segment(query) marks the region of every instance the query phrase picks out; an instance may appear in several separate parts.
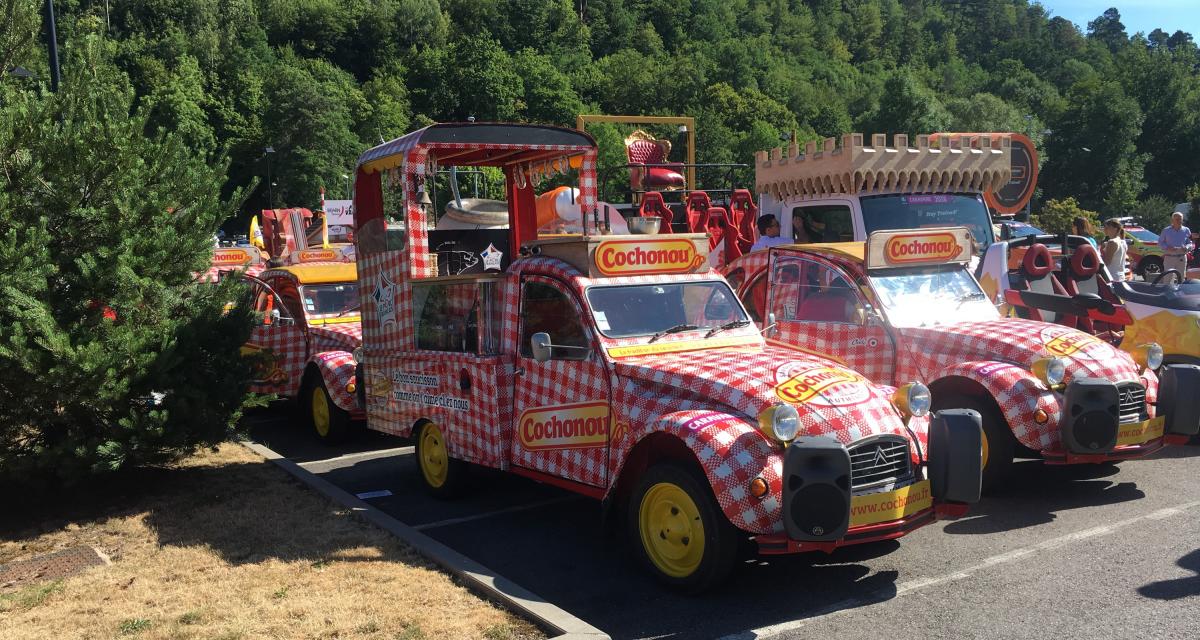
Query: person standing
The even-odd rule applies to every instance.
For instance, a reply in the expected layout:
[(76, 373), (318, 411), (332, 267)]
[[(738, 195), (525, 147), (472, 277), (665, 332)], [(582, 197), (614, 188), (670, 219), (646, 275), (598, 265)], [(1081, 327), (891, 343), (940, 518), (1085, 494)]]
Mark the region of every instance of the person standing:
[(1073, 220), (1073, 226), (1074, 234), (1085, 237), (1094, 248), (1098, 248), (1094, 235), (1094, 229), (1089, 221), (1084, 216), (1076, 216)]
[(754, 242), (750, 250), (751, 252), (777, 245), (788, 244), (791, 240), (780, 237), (781, 225), (775, 216), (771, 214), (766, 214), (759, 217), (756, 223), (760, 236), (758, 240)]
[(1113, 282), (1125, 281), (1125, 266), (1127, 246), (1123, 237), (1123, 227), (1120, 221), (1115, 218), (1110, 218), (1104, 222), (1103, 229), (1106, 239), (1101, 247), (1101, 255)]
[(1173, 212), (1171, 220), (1171, 224), (1160, 233), (1159, 246), (1164, 250), (1163, 267), (1165, 272), (1174, 268), (1180, 275), (1179, 282), (1186, 278), (1188, 254), (1193, 250), (1194, 245), (1191, 239), (1191, 230), (1183, 224), (1183, 214), (1179, 212)]

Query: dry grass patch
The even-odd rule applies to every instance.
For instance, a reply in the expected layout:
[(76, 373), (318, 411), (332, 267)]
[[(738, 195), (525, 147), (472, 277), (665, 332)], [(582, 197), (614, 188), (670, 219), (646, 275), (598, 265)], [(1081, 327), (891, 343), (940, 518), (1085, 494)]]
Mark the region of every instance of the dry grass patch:
[(105, 638), (183, 639), (236, 638), (404, 638), (408, 640), (452, 638), (526, 639), (543, 637), (532, 625), (473, 595), (391, 536), (358, 520), (243, 447), (229, 443), (215, 452), (203, 452), (169, 469), (144, 471), (65, 503), (16, 516), (19, 522), (0, 525), (0, 564), (82, 544), (96, 547), (111, 557), (112, 566), (91, 568), (79, 575), (54, 582), (0, 586), (0, 627), (4, 636), (24, 639)]

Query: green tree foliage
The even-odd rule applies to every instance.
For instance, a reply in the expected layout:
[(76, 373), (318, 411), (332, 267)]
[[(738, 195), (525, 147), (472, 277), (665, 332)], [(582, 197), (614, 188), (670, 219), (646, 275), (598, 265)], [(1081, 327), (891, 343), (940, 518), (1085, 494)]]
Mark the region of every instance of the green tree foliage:
[(1073, 221), (1077, 217), (1082, 217), (1089, 221), (1094, 230), (1099, 234), (1100, 224), (1100, 217), (1096, 212), (1083, 209), (1073, 196), (1060, 200), (1049, 200), (1045, 202), (1040, 211), (1031, 217), (1032, 224), (1050, 233), (1074, 233)]
[(1169, 224), (1174, 207), (1174, 203), (1166, 198), (1155, 195), (1139, 202), (1130, 212), (1136, 222), (1147, 229), (1157, 233)]
[[(254, 210), (267, 202), (265, 146), (283, 150), (272, 159), (278, 204), (315, 206), (318, 186), (341, 176), (364, 148), (430, 122), (476, 118), (571, 124), (577, 112), (696, 116), (699, 157), (749, 163), (754, 146), (795, 130), (801, 140), (850, 132), (915, 134), (958, 129), (1005, 129), (1028, 134), (1039, 147), (1047, 198), (1077, 197), (1089, 208), (1120, 214), (1153, 194), (1177, 200), (1200, 173), (1200, 55), (1191, 34), (1173, 28), (1170, 14), (1148, 35), (1130, 34), (1114, 8), (1079, 26), (1028, 0), (766, 0), (446, 0), (131, 0), (119, 3), (79, 0), (60, 6), (59, 41), (73, 43), (91, 21), (108, 21), (103, 34), (117, 45), (117, 59), (154, 127), (177, 132), (200, 154), (227, 152), (231, 159), (223, 194), (257, 184), (245, 207)], [(24, 65), (46, 82), (45, 53), (37, 49), (37, 11), (24, 24), (0, 27), (0, 62)], [(762, 107), (765, 112), (750, 118), (738, 111)], [(6, 6), (33, 4), (33, 0), (3, 0)]]
[(157, 103), (136, 107), (129, 79), (111, 63), (113, 43), (95, 35), (78, 35), (64, 64), (63, 91), (54, 94), (0, 80), (0, 118), (0, 482), (51, 480), (67, 484), (129, 465), (162, 462), (200, 446), (224, 441), (240, 411), (250, 371), (237, 352), (250, 331), (249, 311), (223, 312), (224, 303), (239, 294), (236, 282), (215, 286), (194, 283), (194, 273), (208, 267), (214, 230), (236, 207), (219, 197), (227, 166), (188, 146), (194, 132), (184, 127), (173, 130), (155, 117)]

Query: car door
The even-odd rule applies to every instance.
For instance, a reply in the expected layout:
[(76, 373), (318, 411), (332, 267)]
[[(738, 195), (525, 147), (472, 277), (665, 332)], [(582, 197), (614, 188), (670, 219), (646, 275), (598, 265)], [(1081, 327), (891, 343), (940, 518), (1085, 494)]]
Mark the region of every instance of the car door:
[(769, 280), (766, 310), (775, 317), (776, 328), (769, 336), (772, 341), (838, 360), (874, 381), (892, 384), (895, 366), (895, 345), (885, 327), (868, 311), (869, 306), (853, 280), (844, 270), (829, 262), (777, 251), (772, 256), (766, 276)]
[(295, 311), (299, 304), (298, 293), (295, 301), (290, 304), (276, 289), (282, 279), (261, 280), (250, 276), (246, 276), (251, 283), (251, 292), (254, 308), (258, 315), (257, 323), (242, 350), (243, 354), (254, 360), (255, 377), (250, 386), (250, 391), (258, 393), (275, 393), (290, 396), (298, 394), (308, 350), (306, 333), (302, 318), (296, 318)]
[[(576, 296), (558, 280), (540, 276), (525, 276), (521, 281), (519, 345), (517, 349), (514, 403), (515, 434), (512, 445), (512, 465), (596, 487), (606, 487), (611, 404), (609, 374), (593, 334), (584, 318), (582, 305)], [(534, 358), (531, 343), (537, 333), (548, 333), (552, 347), (549, 361), (540, 362)]]

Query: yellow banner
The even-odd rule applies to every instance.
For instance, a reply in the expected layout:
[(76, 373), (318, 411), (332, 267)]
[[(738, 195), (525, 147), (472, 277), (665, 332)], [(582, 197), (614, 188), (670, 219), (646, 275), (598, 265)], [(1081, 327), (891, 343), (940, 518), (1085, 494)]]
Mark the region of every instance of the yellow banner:
[(894, 491), (852, 497), (850, 512), (850, 526), (853, 527), (881, 523), (900, 519), (932, 507), (932, 497), (929, 480), (925, 480)]
[(745, 346), (759, 346), (759, 341), (753, 337), (742, 336), (716, 339), (696, 340), (689, 340), (636, 345), (608, 348), (608, 354), (614, 358), (648, 355), (724, 347)]
[(1117, 446), (1142, 444), (1162, 436), (1165, 428), (1165, 417), (1161, 416), (1142, 422), (1121, 425), (1118, 434)]
[(523, 448), (532, 451), (555, 449), (578, 449), (602, 447), (608, 443), (609, 406), (606, 400), (568, 405), (533, 407), (524, 411), (518, 421), (518, 438)]

